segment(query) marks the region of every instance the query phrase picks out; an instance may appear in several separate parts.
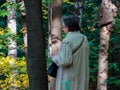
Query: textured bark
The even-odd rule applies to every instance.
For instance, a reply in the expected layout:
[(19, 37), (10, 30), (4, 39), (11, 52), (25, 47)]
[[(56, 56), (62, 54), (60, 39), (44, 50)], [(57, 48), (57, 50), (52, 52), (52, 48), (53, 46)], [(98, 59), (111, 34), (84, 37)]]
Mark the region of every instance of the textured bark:
[(27, 66), (29, 81), (29, 89), (32, 90), (48, 90), (48, 84), (46, 70), (46, 65), (45, 48), (45, 39), (43, 31), (42, 14), (42, 0), (24, 0), (25, 4), (26, 12), (27, 31), (28, 34), (27, 39), (28, 43), (27, 58)]
[(84, 8), (82, 8), (84, 1), (85, 0), (75, 0), (74, 5), (75, 10), (75, 14), (78, 19), (79, 23), (79, 26), (82, 27), (82, 18), (83, 14), (82, 9)]
[(20, 5), (19, 9), (22, 16), (26, 16), (25, 9), (24, 0), (18, 0), (19, 5)]
[[(107, 85), (106, 81), (108, 77), (108, 52), (109, 46), (110, 34), (112, 30), (113, 32), (114, 20), (113, 16), (117, 15), (116, 14), (117, 8), (116, 10), (115, 4), (114, 6), (110, 0), (103, 0), (101, 6), (99, 13), (99, 25), (101, 26), (100, 35), (100, 43), (99, 58), (99, 62), (98, 73), (98, 77), (97, 90), (107, 90)], [(107, 20), (108, 19), (110, 20)]]
[(24, 49), (27, 56), (27, 33), (26, 20), (26, 13), (24, 12), (25, 10), (24, 0), (18, 0), (18, 2), (20, 6), (19, 10), (20, 10), (22, 22), (22, 27), (21, 32), (23, 33), (24, 43)]
[[(11, 7), (7, 6), (7, 9), (9, 13), (8, 16), (7, 21), (7, 25), (9, 29), (10, 29), (13, 34), (16, 34), (16, 8), (14, 4), (13, 7)], [(13, 57), (13, 58), (17, 57), (17, 45), (16, 41), (11, 38), (9, 38), (10, 42), (10, 45), (8, 47), (8, 56)], [(8, 0), (6, 1), (10, 4), (12, 4), (16, 3), (16, 0)]]
[(108, 59), (107, 61), (108, 55), (109, 42), (110, 36), (110, 32), (108, 31), (106, 26), (105, 26), (101, 28), (100, 39), (100, 43), (99, 58), (99, 63), (98, 78), (98, 90), (107, 90), (107, 86), (106, 82), (108, 75), (107, 76), (108, 68)]
[(52, 4), (51, 2), (52, 8), (51, 6), (52, 10), (52, 15), (51, 13), (52, 17), (51, 30), (51, 34), (58, 36), (60, 39), (61, 37), (61, 18), (62, 10), (61, 12), (62, 8), (62, 0), (52, 0)]
[(23, 34), (24, 46), (24, 50), (27, 56), (27, 27), (25, 26), (23, 26), (21, 30), (21, 31)]
[[(59, 45), (60, 47), (61, 37), (61, 23), (62, 9), (62, 0), (52, 0), (52, 2), (49, 6), (49, 33), (50, 31), (49, 43), (51, 44), (50, 47), (50, 56), (54, 56), (58, 51)], [(55, 78), (51, 77), (50, 78), (50, 83), (49, 90), (55, 90)]]
[(101, 6), (99, 10), (99, 25), (100, 27), (106, 25), (113, 23), (114, 25), (114, 16), (116, 16), (117, 7), (113, 4), (112, 4), (111, 0), (103, 0)]
[[(10, 30), (12, 34), (16, 34), (16, 30), (17, 32), (16, 27), (16, 5), (15, 7), (16, 0), (7, 0), (7, 3), (12, 5), (12, 6), (11, 8), (8, 4), (7, 9), (9, 13), (7, 19), (7, 25)], [(8, 47), (8, 56), (12, 58), (16, 58), (17, 56), (17, 44), (15, 40), (14, 40), (10, 37), (8, 37), (9, 42), (10, 40), (10, 45)], [(17, 70), (14, 70), (12, 75), (11, 76), (12, 79), (10, 83), (11, 83), (11, 84), (10, 88), (8, 89), (12, 90), (15, 89), (13, 90), (18, 90), (13, 86), (12, 85), (14, 85), (14, 79), (17, 74)], [(9, 60), (9, 63), (13, 66), (16, 64), (12, 62), (11, 64), (11, 60)]]

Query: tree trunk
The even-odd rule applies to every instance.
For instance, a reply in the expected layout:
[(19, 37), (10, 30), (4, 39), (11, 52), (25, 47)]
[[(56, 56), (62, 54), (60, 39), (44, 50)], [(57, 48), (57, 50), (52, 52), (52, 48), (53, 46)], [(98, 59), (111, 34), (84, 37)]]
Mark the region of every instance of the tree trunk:
[[(12, 34), (16, 34), (16, 5), (15, 7), (16, 0), (7, 0), (8, 5), (7, 8), (7, 9), (9, 13), (7, 19), (7, 25), (10, 30)], [(8, 47), (8, 56), (12, 58), (16, 58), (17, 56), (17, 44), (15, 40), (14, 40), (10, 37), (8, 37), (8, 38), (10, 42), (9, 41), (10, 45)], [(14, 78), (17, 74), (17, 70), (14, 70), (12, 76), (11, 74), (12, 81), (9, 83), (11, 83), (10, 88), (10, 90), (18, 90), (13, 86), (12, 86), (14, 83)], [(9, 62), (13, 67), (15, 63), (12, 62), (11, 64), (11, 60), (9, 60)], [(8, 6), (11, 5), (13, 6)]]
[[(51, 32), (50, 33), (53, 36), (57, 37), (58, 39), (61, 39), (61, 16), (62, 16), (62, 0), (52, 0), (51, 7), (52, 8), (52, 12), (51, 12), (52, 14), (51, 14), (52, 15), (51, 18), (52, 18), (52, 21), (51, 21)], [(53, 48), (52, 48), (53, 49)], [(52, 51), (53, 51), (53, 50)]]
[[(14, 0), (8, 0), (6, 1), (10, 4), (13, 4), (12, 7), (7, 6), (7, 9), (9, 13), (8, 16), (7, 25), (9, 29), (10, 29), (13, 34), (16, 34), (16, 6), (15, 5), (16, 1)], [(10, 45), (8, 47), (8, 56), (13, 57), (13, 58), (17, 57), (17, 46), (16, 41), (11, 38), (9, 38), (10, 42)]]
[(108, 31), (106, 26), (105, 26), (101, 28), (100, 39), (100, 43), (99, 58), (99, 63), (98, 78), (98, 90), (107, 90), (107, 85), (106, 81), (108, 76), (107, 74), (108, 68), (108, 59), (107, 61), (108, 55), (109, 42), (110, 36), (110, 32)]
[(28, 34), (27, 38), (28, 42), (27, 59), (27, 66), (29, 81), (29, 89), (32, 90), (48, 90), (48, 84), (46, 70), (46, 65), (45, 48), (45, 39), (43, 31), (42, 14), (42, 0), (24, 0), (25, 4), (26, 12), (26, 19)]
[[(49, 12), (49, 33), (50, 31), (49, 43), (51, 44), (50, 49), (50, 56), (54, 56), (58, 51), (59, 45), (60, 47), (61, 39), (61, 23), (62, 9), (62, 0), (52, 0), (52, 3), (48, 6), (50, 7)], [(55, 90), (55, 85), (56, 81), (55, 83), (55, 79), (56, 78), (50, 77), (50, 83), (49, 90)]]
[(25, 10), (24, 0), (18, 0), (19, 5), (20, 3), (20, 8), (19, 8), (21, 15), (22, 23), (22, 27), (21, 32), (23, 33), (24, 43), (24, 49), (27, 56), (27, 33), (26, 20), (26, 13), (24, 12)]
[(107, 90), (107, 85), (106, 81), (108, 77), (108, 54), (109, 44), (110, 34), (113, 29), (114, 23), (114, 18), (112, 17), (116, 16), (116, 14), (117, 8), (112, 3), (110, 0), (103, 0), (100, 8), (99, 15), (99, 25), (101, 29), (100, 32), (101, 30), (100, 35), (100, 43), (99, 58), (99, 62), (98, 73), (98, 77), (97, 90)]
[(82, 12), (84, 0), (75, 0), (74, 2), (75, 14), (76, 18), (77, 17), (79, 22), (79, 26), (82, 27), (82, 20), (83, 12)]

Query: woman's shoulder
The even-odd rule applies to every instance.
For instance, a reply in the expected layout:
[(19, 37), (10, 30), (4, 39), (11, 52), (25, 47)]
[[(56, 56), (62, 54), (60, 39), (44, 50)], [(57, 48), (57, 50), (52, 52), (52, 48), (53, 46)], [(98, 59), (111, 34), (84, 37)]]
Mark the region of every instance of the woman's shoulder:
[(71, 38), (65, 37), (67, 38), (63, 39), (62, 43), (70, 43), (71, 42)]

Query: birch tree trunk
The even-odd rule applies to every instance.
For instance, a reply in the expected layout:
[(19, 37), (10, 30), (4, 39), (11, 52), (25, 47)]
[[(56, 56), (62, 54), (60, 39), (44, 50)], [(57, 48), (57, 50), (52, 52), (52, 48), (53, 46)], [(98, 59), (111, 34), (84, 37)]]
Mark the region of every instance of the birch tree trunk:
[[(9, 13), (8, 16), (7, 21), (7, 25), (9, 29), (10, 29), (13, 34), (16, 34), (16, 7), (15, 6), (16, 0), (8, 0), (6, 1), (10, 4), (12, 4), (12, 8), (11, 6), (7, 6), (7, 9)], [(13, 57), (13, 58), (17, 57), (17, 46), (16, 41), (10, 38), (9, 37), (10, 43), (10, 45), (8, 47), (8, 56)]]
[[(16, 4), (15, 6), (16, 0), (7, 0), (8, 5), (7, 8), (7, 9), (9, 13), (7, 19), (7, 25), (11, 32), (11, 33), (16, 34), (16, 30), (17, 32), (16, 27)], [(15, 40), (14, 40), (10, 37), (8, 37), (9, 41), (10, 41), (10, 45), (8, 47), (8, 56), (12, 58), (16, 58), (17, 56), (17, 44)], [(17, 90), (17, 87), (11, 86), (14, 85), (14, 78), (17, 74), (17, 70), (14, 70), (12, 76), (11, 74), (11, 79), (10, 84), (11, 82), (10, 89), (11, 90)], [(12, 62), (12, 64), (10, 59), (9, 62), (12, 66), (16, 65)]]
[(99, 18), (100, 34), (100, 43), (99, 56), (99, 60), (98, 75), (97, 90), (107, 90), (107, 83), (106, 81), (108, 77), (108, 55), (109, 43), (111, 31), (112, 31), (115, 23), (114, 22), (114, 16), (116, 16), (116, 13), (117, 9), (114, 4), (112, 4), (111, 0), (102, 0), (102, 2), (99, 13)]
[(79, 22), (79, 26), (82, 27), (82, 18), (83, 14), (82, 9), (83, 11), (83, 6), (84, 0), (75, 0), (74, 2), (75, 14), (76, 18), (77, 17)]
[[(50, 29), (49, 33), (50, 31), (49, 43), (51, 44), (50, 49), (50, 56), (54, 56), (58, 51), (59, 45), (60, 47), (61, 39), (61, 23), (62, 9), (62, 0), (52, 0), (52, 2), (49, 7), (50, 7), (49, 14), (49, 19), (50, 17), (49, 21), (50, 19), (49, 24), (49, 31)], [(55, 90), (55, 82), (56, 84), (55, 78), (51, 77), (50, 76), (50, 81), (49, 90)]]

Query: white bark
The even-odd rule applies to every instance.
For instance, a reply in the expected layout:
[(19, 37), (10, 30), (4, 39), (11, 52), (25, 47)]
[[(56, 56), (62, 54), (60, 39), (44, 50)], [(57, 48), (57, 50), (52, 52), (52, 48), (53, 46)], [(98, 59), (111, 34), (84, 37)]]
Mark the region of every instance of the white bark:
[[(7, 25), (11, 32), (11, 33), (16, 34), (16, 4), (15, 6), (16, 0), (7, 0), (8, 5), (7, 8), (7, 9), (9, 13), (7, 19)], [(8, 56), (12, 58), (16, 58), (17, 56), (17, 44), (15, 40), (14, 40), (10, 37), (8, 37), (9, 41), (10, 41), (10, 45), (8, 47)], [(14, 70), (16, 71), (12, 71), (15, 73), (11, 76), (12, 80), (10, 81), (11, 85), (15, 83), (13, 83), (14, 81), (15, 75), (17, 75), (17, 71), (16, 73), (17, 70)], [(10, 85), (10, 90), (17, 90), (15, 87), (11, 86)], [(14, 63), (12, 63), (9, 61), (10, 64), (14, 66)]]
[(100, 36), (101, 40), (100, 38), (100, 43), (99, 58), (99, 64), (98, 73), (98, 77), (97, 90), (107, 90), (107, 85), (106, 81), (108, 77), (108, 53), (109, 45), (110, 33), (107, 28), (106, 26), (105, 26), (101, 28)]
[(82, 8), (84, 1), (85, 0), (75, 0), (74, 5), (76, 18), (77, 16), (78, 18), (80, 28), (82, 25), (82, 17), (83, 15)]
[[(13, 34), (16, 34), (16, 9), (15, 11), (16, 8), (14, 4), (12, 7), (8, 6), (7, 9), (9, 13), (7, 20), (7, 25), (9, 29), (10, 29)], [(14, 57), (17, 57), (17, 51), (16, 47), (17, 47), (16, 41), (15, 41), (10, 38), (9, 37), (10, 43), (10, 45), (8, 47), (8, 56), (16, 58)], [(8, 0), (6, 1), (10, 4), (13, 4), (17, 1), (15, 0)]]
[(100, 46), (99, 55), (99, 59), (98, 63), (99, 61), (98, 72), (98, 77), (97, 86), (97, 90), (107, 90), (107, 81), (106, 83), (108, 76), (108, 57), (109, 43), (111, 31), (113, 31), (114, 23), (115, 25), (114, 20), (114, 16), (116, 16), (117, 7), (113, 4), (112, 5), (112, 1), (110, 0), (102, 0), (102, 1), (99, 13), (99, 25), (101, 29), (100, 32)]

